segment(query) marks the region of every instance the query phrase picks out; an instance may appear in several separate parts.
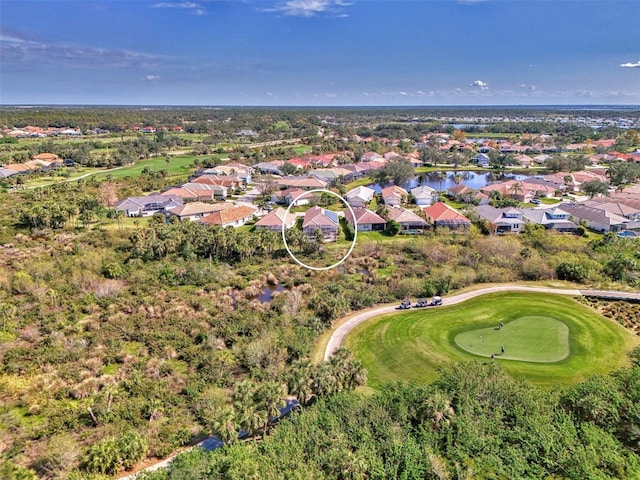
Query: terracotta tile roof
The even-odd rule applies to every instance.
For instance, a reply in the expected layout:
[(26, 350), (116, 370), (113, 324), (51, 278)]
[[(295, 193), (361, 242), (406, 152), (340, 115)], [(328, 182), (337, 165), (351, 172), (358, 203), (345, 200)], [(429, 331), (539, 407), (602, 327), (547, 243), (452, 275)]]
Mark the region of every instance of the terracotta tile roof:
[(244, 205), (242, 206), (236, 206), (233, 208), (212, 213), (201, 218), (198, 222), (209, 225), (217, 225), (222, 226), (230, 224), (242, 219), (250, 217), (257, 211), (253, 208)]
[(401, 224), (410, 223), (418, 223), (426, 225), (425, 220), (416, 214), (402, 207), (398, 206), (387, 207), (388, 215), (389, 219), (393, 220)]
[(429, 207), (425, 207), (423, 210), (427, 216), (436, 222), (447, 221), (465, 221), (470, 223), (470, 220), (456, 210), (450, 207), (442, 202), (437, 202)]
[(323, 209), (319, 207), (315, 206), (306, 211), (304, 218), (303, 224), (303, 228), (314, 225), (321, 226), (330, 226), (337, 227), (338, 223), (338, 218), (336, 213)]
[(255, 225), (257, 227), (265, 227), (269, 228), (274, 227), (281, 227), (284, 222), (286, 228), (290, 226), (295, 222), (295, 215), (290, 213), (286, 215), (286, 209), (278, 207), (270, 212), (258, 221)]
[[(361, 207), (352, 207), (355, 214), (355, 218), (358, 224), (386, 224), (386, 220), (367, 208)], [(346, 209), (344, 213), (346, 218), (348, 222), (352, 225), (354, 224), (353, 217), (350, 210)]]
[(234, 208), (233, 203), (222, 202), (213, 204), (200, 202), (188, 202), (190, 203), (185, 203), (177, 207), (170, 209), (169, 212), (178, 216), (185, 216), (209, 213)]
[(58, 155), (51, 153), (42, 153), (33, 157), (33, 160), (42, 160), (48, 162), (54, 162), (59, 160), (60, 159)]
[(398, 186), (394, 185), (382, 189), (381, 193), (383, 198), (394, 195), (402, 197), (404, 197), (408, 196), (408, 192), (404, 189)]

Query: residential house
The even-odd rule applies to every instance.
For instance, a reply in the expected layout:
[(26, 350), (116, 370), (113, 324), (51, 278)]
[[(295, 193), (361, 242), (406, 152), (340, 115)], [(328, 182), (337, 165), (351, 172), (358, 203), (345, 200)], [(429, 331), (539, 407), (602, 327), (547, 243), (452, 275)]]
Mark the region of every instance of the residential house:
[(348, 223), (353, 226), (357, 225), (357, 232), (380, 231), (385, 230), (386, 220), (367, 208), (363, 207), (353, 207), (354, 217), (349, 209), (345, 209), (345, 217)]
[(368, 174), (370, 170), (370, 163), (361, 163), (357, 164), (351, 164), (343, 165), (342, 168), (349, 172), (346, 176), (347, 180), (352, 181), (363, 177)]
[(478, 153), (478, 154), (472, 157), (471, 160), (472, 163), (476, 163), (478, 166), (486, 168), (490, 166), (490, 158), (487, 154), (483, 153)]
[(560, 208), (570, 214), (574, 221), (584, 221), (589, 229), (603, 233), (610, 232), (616, 232), (625, 229), (624, 224), (630, 221), (625, 218), (607, 211), (578, 203), (561, 203)]
[(416, 204), (422, 206), (430, 205), (437, 201), (438, 195), (435, 189), (428, 186), (419, 186), (411, 189), (411, 193), (414, 198)]
[(565, 233), (576, 233), (579, 228), (571, 219), (571, 214), (568, 212), (558, 207), (554, 206), (549, 208), (522, 209), (524, 219), (528, 222), (536, 223), (545, 227), (545, 229)]
[(206, 183), (190, 182), (182, 185), (181, 187), (187, 189), (195, 191), (209, 191), (213, 193), (214, 198), (223, 199), (228, 196), (228, 187), (226, 186), (215, 183)]
[(312, 193), (308, 193), (304, 190), (297, 188), (290, 188), (275, 192), (271, 195), (271, 200), (276, 203), (283, 204), (288, 206), (292, 204), (294, 206), (302, 206), (310, 204), (313, 195)]
[(350, 172), (346, 170), (342, 169), (317, 169), (307, 172), (310, 176), (325, 182), (328, 184), (334, 184), (345, 178), (345, 173), (349, 174)]
[(244, 205), (239, 206), (235, 206), (232, 208), (211, 213), (203, 217), (198, 220), (200, 223), (212, 226), (218, 226), (223, 228), (230, 227), (238, 227), (253, 219), (257, 209)]
[(363, 207), (370, 202), (375, 194), (375, 190), (364, 186), (360, 186), (353, 189), (346, 193), (345, 198), (349, 204), (353, 207)]
[(511, 207), (503, 208), (496, 208), (490, 205), (483, 205), (476, 207), (476, 211), (480, 218), (486, 220), (490, 233), (494, 234), (515, 233), (519, 233), (523, 228), (525, 224), (523, 217), (523, 212), (519, 209)]
[(607, 197), (605, 198), (596, 198), (580, 203), (583, 205), (602, 210), (621, 216), (630, 220), (640, 220), (640, 206), (634, 206), (610, 199)]
[(240, 178), (231, 176), (223, 176), (211, 174), (205, 174), (191, 179), (189, 183), (200, 183), (212, 185), (219, 185), (225, 187), (230, 190), (234, 190), (242, 187), (243, 182)]
[(129, 217), (138, 217), (151, 216), (157, 213), (161, 213), (165, 214), (170, 209), (183, 204), (183, 197), (175, 196), (171, 196), (155, 194), (146, 196), (136, 197), (129, 197), (119, 202), (115, 205), (115, 209), (125, 212), (125, 215)]
[(465, 203), (473, 203), (473, 198), (478, 192), (478, 191), (466, 185), (462, 184), (458, 184), (448, 188), (447, 191), (450, 198), (457, 201)]
[(250, 129), (242, 129), (235, 133), (236, 136), (242, 136), (247, 137), (258, 136), (259, 134)]
[(278, 161), (273, 161), (271, 162), (261, 162), (254, 165), (253, 164), (253, 168), (260, 172), (261, 174), (265, 174), (282, 175), (280, 168), (284, 162)]
[(306, 190), (319, 189), (325, 189), (327, 186), (327, 182), (311, 177), (285, 177), (278, 180), (278, 185), (282, 188), (292, 188), (290, 187), (298, 188)]
[(368, 152), (364, 153), (361, 157), (361, 162), (366, 162), (379, 161), (384, 159), (385, 158), (375, 152), (371, 151)]
[(44, 162), (46, 162), (47, 165), (51, 163), (57, 162), (61, 162), (61, 160), (59, 156), (55, 154), (51, 153), (41, 153), (37, 155), (36, 155), (31, 159), (34, 160), (40, 160)]
[(383, 156), (384, 160), (387, 161), (394, 159), (400, 158), (403, 156), (393, 151), (392, 151), (385, 153)]
[(218, 165), (214, 167), (201, 170), (201, 173), (207, 174), (224, 175), (238, 177), (246, 184), (251, 182), (252, 175), (253, 171), (252, 167), (236, 162), (229, 162), (229, 163)]
[(400, 206), (387, 206), (387, 216), (389, 220), (393, 220), (399, 223), (401, 226), (402, 231), (410, 231), (410, 232), (427, 229), (428, 225), (424, 219), (413, 212)]
[(295, 167), (299, 170), (305, 170), (311, 167), (311, 161), (307, 159), (301, 158), (292, 158), (290, 159), (285, 161), (285, 163), (287, 163)]
[(391, 206), (400, 205), (407, 201), (408, 193), (405, 189), (394, 185), (382, 189), (381, 195), (385, 204)]
[(170, 196), (179, 196), (186, 200), (190, 200), (211, 201), (217, 198), (224, 199), (227, 194), (227, 188), (217, 185), (200, 184), (194, 183), (184, 185), (176, 187), (173, 187), (161, 193), (161, 195)]
[(277, 232), (281, 232), (283, 224), (285, 228), (290, 228), (294, 226), (296, 221), (296, 215), (289, 213), (288, 215), (284, 208), (278, 207), (270, 212), (254, 224), (256, 229), (262, 228)]
[(455, 209), (442, 202), (436, 202), (436, 203), (423, 209), (423, 211), (427, 218), (427, 222), (431, 224), (435, 228), (447, 228), (456, 231), (461, 231), (466, 230), (471, 226), (471, 221), (466, 217)]
[(191, 220), (189, 221), (197, 220), (211, 213), (218, 211), (229, 209), (234, 207), (234, 204), (229, 202), (211, 203), (207, 203), (197, 201), (193, 202), (190, 202), (168, 209), (167, 212), (170, 216), (174, 216), (181, 220)]
[(534, 163), (534, 159), (532, 157), (522, 154), (524, 155), (518, 155), (514, 157), (514, 159), (518, 165), (524, 168), (528, 168)]
[(308, 239), (313, 239), (315, 234), (316, 230), (320, 230), (324, 237), (325, 242), (337, 240), (339, 229), (339, 219), (337, 213), (315, 206), (306, 211), (303, 222), (303, 231)]

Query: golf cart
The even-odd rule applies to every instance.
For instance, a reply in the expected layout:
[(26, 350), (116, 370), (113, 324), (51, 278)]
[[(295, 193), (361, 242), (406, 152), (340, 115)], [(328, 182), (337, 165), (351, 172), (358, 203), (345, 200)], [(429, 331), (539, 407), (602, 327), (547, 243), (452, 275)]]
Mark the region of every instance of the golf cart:
[(426, 298), (421, 298), (415, 303), (414, 308), (418, 308), (427, 307), (429, 303)]
[(402, 300), (401, 304), (397, 307), (395, 308), (399, 310), (410, 309), (411, 307), (411, 301), (407, 298), (403, 300)]
[(431, 306), (438, 306), (442, 305), (442, 298), (439, 296), (434, 296), (431, 301), (428, 305)]

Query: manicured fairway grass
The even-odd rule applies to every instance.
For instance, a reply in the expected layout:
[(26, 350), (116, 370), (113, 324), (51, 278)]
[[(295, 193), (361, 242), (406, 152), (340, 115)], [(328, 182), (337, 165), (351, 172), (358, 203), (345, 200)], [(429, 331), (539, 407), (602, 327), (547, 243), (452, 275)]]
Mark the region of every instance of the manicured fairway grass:
[(152, 171), (160, 171), (166, 169), (168, 175), (188, 174), (194, 171), (193, 162), (195, 157), (191, 156), (184, 156), (182, 157), (173, 157), (169, 159), (169, 163), (166, 162), (165, 157), (157, 157), (138, 161), (134, 164), (121, 169), (108, 172), (102, 172), (95, 175), (97, 179), (103, 179), (109, 176), (114, 179), (126, 177), (134, 177), (140, 175), (145, 168), (147, 168)]
[[(387, 382), (406, 381), (429, 383), (435, 379), (439, 368), (451, 363), (469, 361), (490, 362), (490, 353), (500, 354), (500, 346), (505, 345), (505, 355), (496, 355), (495, 361), (514, 377), (526, 379), (536, 384), (551, 385), (579, 381), (595, 373), (607, 372), (625, 364), (627, 351), (639, 343), (639, 339), (614, 322), (606, 319), (569, 297), (557, 295), (519, 292), (484, 295), (453, 306), (414, 310), (382, 316), (368, 321), (355, 328), (345, 339), (345, 344), (364, 364), (368, 371), (369, 385), (375, 388)], [(505, 324), (503, 330), (494, 330), (501, 321)]]

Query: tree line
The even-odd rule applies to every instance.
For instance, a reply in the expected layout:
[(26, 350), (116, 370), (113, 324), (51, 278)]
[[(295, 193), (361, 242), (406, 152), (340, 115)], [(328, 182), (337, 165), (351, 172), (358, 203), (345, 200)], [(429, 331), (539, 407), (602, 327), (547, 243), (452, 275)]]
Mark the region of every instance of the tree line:
[(398, 383), (385, 386), (371, 397), (351, 392), (334, 396), (301, 411), (277, 427), (269, 437), (256, 444), (234, 444), (210, 453), (197, 449), (177, 458), (168, 468), (144, 475), (143, 480), (184, 480), (210, 478), (225, 480), (249, 478), (274, 479), (284, 478), (345, 479), (490, 479), (503, 478), (630, 479), (640, 475), (639, 441), (640, 367), (635, 366), (607, 375), (597, 375), (577, 384), (552, 392), (509, 377), (494, 363), (465, 363), (444, 368), (437, 382), (427, 386)]

